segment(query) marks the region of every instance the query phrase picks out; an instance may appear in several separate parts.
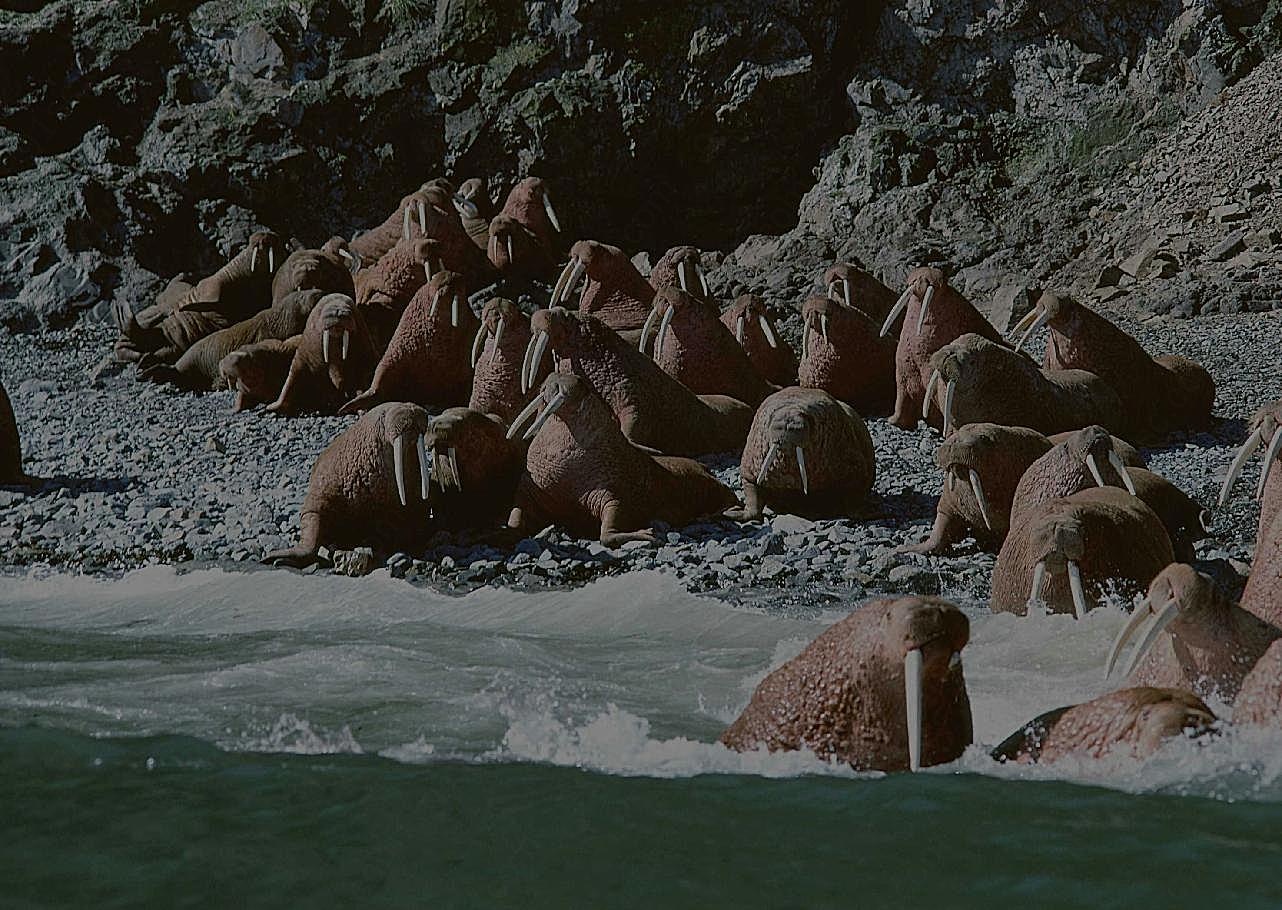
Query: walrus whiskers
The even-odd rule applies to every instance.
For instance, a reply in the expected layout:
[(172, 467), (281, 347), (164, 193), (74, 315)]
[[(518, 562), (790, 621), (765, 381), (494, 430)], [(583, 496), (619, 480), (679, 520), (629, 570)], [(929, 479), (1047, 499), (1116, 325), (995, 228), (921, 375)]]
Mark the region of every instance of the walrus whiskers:
[(1263, 429), (1258, 426), (1246, 440), (1232, 463), (1218, 498), (1218, 505), (1222, 507), (1226, 502), (1232, 487), (1247, 461), (1263, 441)]
[(1083, 588), (1079, 566), (1075, 560), (1067, 560), (1067, 572), (1074, 605), (1076, 618), (1080, 620), (1084, 617), (1088, 610), (1087, 604)]
[(1282, 449), (1282, 425), (1279, 426), (1272, 437), (1262, 464), (1256, 492), (1256, 501), (1262, 501), (1269, 472), (1272, 464)]
[(923, 655), (918, 647), (906, 652), (904, 659), (905, 703), (909, 759), (909, 771), (918, 772), (921, 767), (923, 709), (922, 694), (924, 670)]
[(399, 435), (393, 439), (394, 472), (398, 495), (402, 507), (406, 506), (407, 502), (404, 472), (404, 437)]
[(934, 295), (934, 285), (928, 287), (923, 299), (922, 305), (919, 314), (919, 319), (917, 324), (916, 331), (920, 333), (923, 327), (929, 307)]
[(888, 334), (891, 327), (907, 306), (913, 292), (910, 286), (900, 297), (887, 316), (880, 331), (880, 336), (884, 337)]
[(969, 482), (977, 503), (986, 527), (992, 531), (992, 526), (988, 504), (982, 484), (979, 475), (972, 467), (969, 471)]

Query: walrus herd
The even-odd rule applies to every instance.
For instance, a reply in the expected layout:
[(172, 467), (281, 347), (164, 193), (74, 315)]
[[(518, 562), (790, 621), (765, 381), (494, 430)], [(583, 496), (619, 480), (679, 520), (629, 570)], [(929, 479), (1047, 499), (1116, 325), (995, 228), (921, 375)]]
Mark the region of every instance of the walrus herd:
[[(1193, 543), (1210, 532), (1209, 513), (1147, 466), (1132, 444), (1208, 427), (1216, 388), (1206, 369), (1184, 358), (1151, 354), (1106, 317), (1063, 295), (1045, 293), (1006, 340), (936, 267), (914, 269), (897, 293), (854, 264), (836, 263), (817, 278), (825, 293), (801, 301), (801, 356), (785, 341), (763, 299), (747, 294), (723, 309), (711, 292), (697, 248), (674, 246), (645, 276), (621, 248), (589, 239), (567, 244), (546, 183), (529, 176), (496, 205), (484, 179), (431, 180), (403, 198), (383, 222), (349, 240), (334, 236), (317, 250), (263, 230), (214, 275), (193, 282), (179, 274), (149, 307), (116, 306), (118, 361), (137, 364), (137, 377), (194, 392), (234, 389), (236, 409), (282, 416), (310, 412), (353, 415), (353, 421), (316, 459), (301, 514), (299, 543), (263, 557), (271, 564), (305, 567), (335, 549), (421, 550), (437, 530), (473, 528), (512, 539), (554, 523), (609, 547), (651, 542), (658, 522), (678, 527), (712, 515), (757, 522), (766, 510), (857, 520), (869, 514), (877, 466), (866, 415), (912, 429), (922, 420), (942, 434), (936, 457), (945, 485), (929, 539), (904, 549), (942, 555), (967, 537), (997, 554), (990, 609), (1022, 614), (1032, 609), (1083, 616), (1106, 590), (1143, 594), (1103, 664), (1125, 688), (1036, 718), (993, 751), (1000, 760), (1030, 762), (1122, 752), (1142, 758), (1174, 735), (1200, 735), (1219, 727), (1204, 698), (1236, 702), (1236, 724), (1282, 725), (1282, 400), (1261, 408), (1223, 486), (1222, 505), (1257, 448), (1267, 452), (1254, 490), (1262, 505), (1254, 567), (1240, 604), (1233, 604), (1190, 565)], [(905, 596), (866, 603), (764, 679), (721, 741), (731, 749), (807, 750), (861, 769), (901, 770), (954, 761), (972, 742), (972, 717), (960, 658), (970, 635), (966, 615), (942, 599)], [(28, 485), (10, 401), (0, 386), (0, 484)], [(694, 458), (738, 451), (744, 503)], [(1040, 365), (1022, 350), (1043, 327), (1050, 337)], [(545, 308), (518, 304), (543, 294)]]

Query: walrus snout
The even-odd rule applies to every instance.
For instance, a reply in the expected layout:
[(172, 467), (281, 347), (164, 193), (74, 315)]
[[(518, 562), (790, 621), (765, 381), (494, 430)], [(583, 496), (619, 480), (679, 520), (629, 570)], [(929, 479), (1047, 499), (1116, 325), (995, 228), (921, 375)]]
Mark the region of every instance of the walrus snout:
[(888, 628), (887, 641), (895, 644), (901, 657), (914, 650), (928, 651), (937, 658), (941, 654), (947, 659), (964, 649), (969, 640), (969, 621), (961, 610), (949, 602), (935, 598), (906, 597), (896, 602), (887, 613), (885, 621)]

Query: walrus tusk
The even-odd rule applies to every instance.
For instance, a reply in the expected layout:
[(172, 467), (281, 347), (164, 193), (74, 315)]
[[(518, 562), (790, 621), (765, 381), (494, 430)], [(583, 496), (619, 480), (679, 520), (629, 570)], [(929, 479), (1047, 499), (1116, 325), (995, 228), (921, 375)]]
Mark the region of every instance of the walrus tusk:
[(638, 351), (644, 354), (647, 341), (655, 320), (658, 316), (658, 309), (655, 305), (651, 310), (642, 326), (640, 340), (638, 346)]
[(514, 263), (514, 256), (511, 235), (505, 235), (505, 245), (509, 263)]
[(701, 287), (703, 296), (706, 298), (710, 298), (710, 291), (705, 274), (701, 266), (697, 264), (693, 267)]
[(269, 273), (273, 275), (275, 271), (274, 258), (274, 247), (269, 247), (268, 252), (268, 259)]
[[(1134, 671), (1165, 629), (1179, 615), (1180, 607), (1178, 599), (1172, 598), (1159, 610), (1155, 610), (1150, 603), (1147, 611), (1136, 610), (1142, 623), (1146, 620), (1150, 621), (1148, 628), (1133, 650), (1123, 670), (1123, 675), (1128, 678)], [(1139, 629), (1133, 617), (1127, 628)], [(1152, 614), (1151, 621), (1146, 614)]]
[(528, 393), (529, 388), (528, 376), (529, 372), (529, 365), (539, 332), (532, 334), (525, 351), (520, 372), (520, 381), (522, 394)]
[(330, 329), (324, 329), (322, 336), (322, 354), (323, 362), (328, 364), (330, 360)]
[(429, 319), (434, 319), (438, 306), (441, 289), (438, 287), (433, 295), (429, 310)]
[(554, 229), (559, 233), (561, 232), (561, 227), (557, 216), (554, 210), (549, 196), (544, 192), (543, 199), (543, 203), (545, 211)]
[[(1154, 609), (1150, 599), (1146, 595), (1135, 607), (1128, 621), (1115, 638), (1108, 654), (1104, 675), (1105, 681), (1111, 676), (1122, 651), (1129, 640), (1151, 617), (1156, 617), (1169, 611), (1178, 602), (1174, 599), (1168, 601), (1160, 611)], [(1139, 657), (1133, 653), (1132, 658), (1128, 663), (1127, 676), (1138, 662)]]
[(1247, 439), (1239, 451), (1232, 464), (1221, 490), (1218, 500), (1218, 505), (1222, 507), (1226, 502), (1231, 489), (1242, 469), (1245, 463), (1262, 443), (1263, 435), (1263, 427), (1257, 427)]
[(662, 356), (664, 344), (669, 327), (675, 311), (675, 307), (669, 304), (662, 317), (656, 335), (654, 353), (655, 358)]
[(449, 463), (454, 486), (461, 492), (463, 489), (458, 465), (456, 448), (451, 446), (448, 450), (448, 463)]
[(939, 370), (935, 369), (932, 373), (929, 379), (925, 392), (923, 404), (922, 415), (923, 420), (927, 420), (929, 416), (930, 406), (934, 395), (934, 391), (941, 377)]
[(499, 350), (499, 346), (504, 327), (505, 320), (504, 317), (500, 317), (494, 334), (494, 344), (491, 351), (490, 362), (492, 363)]
[(899, 316), (907, 306), (913, 292), (910, 287), (900, 297), (886, 318), (880, 331), (880, 336), (884, 337), (888, 334), (891, 327)]
[(251, 248), (251, 273), (255, 272), (258, 259), (258, 248), (256, 245)]
[(426, 209), (424, 201), (420, 199), (416, 201), (418, 217), (421, 233), (426, 235), (427, 231), (426, 218)]
[(519, 414), (515, 417), (506, 434), (506, 439), (511, 440), (519, 433), (523, 424), (531, 418), (539, 408), (542, 402), (541, 397), (537, 396), (531, 400)]
[(916, 332), (921, 333), (927, 313), (929, 307), (934, 295), (934, 286), (928, 286), (919, 313), (919, 319), (917, 325)]
[(1086, 457), (1086, 464), (1092, 476), (1099, 487), (1103, 487), (1107, 486), (1103, 478), (1093, 453), (1088, 453)]
[(419, 464), (421, 489), (421, 499), (425, 502), (429, 501), (430, 489), (430, 469), (427, 459), (424, 435), (420, 434), (416, 437), (416, 446)]
[(956, 379), (950, 379), (946, 387), (942, 435), (947, 437), (953, 428), (954, 412), (954, 401), (956, 386)]
[(769, 346), (777, 349), (779, 345), (776, 337), (765, 315), (759, 315), (758, 320)]
[(533, 438), (546, 422), (559, 408), (566, 401), (566, 397), (562, 392), (558, 391), (551, 400), (547, 402), (546, 406), (539, 414), (523, 436), (523, 440), (529, 440)]
[(404, 473), (404, 437), (397, 435), (393, 441), (394, 468), (395, 478), (399, 498), (402, 508), (406, 506), (407, 502)]
[(922, 722), (923, 718), (922, 705), (923, 657), (920, 649), (915, 648), (905, 653), (904, 661), (905, 699), (909, 761), (909, 771), (918, 772), (921, 766), (922, 738)]
[(1271, 439), (1262, 464), (1256, 492), (1257, 501), (1262, 501), (1268, 476), (1272, 464), (1282, 449), (1282, 425), (1279, 425)]
[(848, 279), (842, 278), (844, 302), (847, 307), (851, 307), (850, 285)]
[(526, 388), (532, 388), (544, 353), (549, 342), (549, 337), (546, 331), (541, 331), (538, 335), (531, 357), (528, 379), (526, 383)]
[(679, 261), (677, 268), (680, 287), (683, 292), (689, 293), (685, 269), (686, 267), (684, 261)]
[(431, 269), (429, 261), (425, 260), (423, 264), (425, 279), (430, 282), (431, 278)]
[(1040, 311), (1040, 307), (1034, 307), (1022, 317), (1010, 330), (1008, 335), (1008, 339), (1014, 338), (1027, 328), (1028, 325), (1035, 321)]
[(577, 261), (575, 258), (570, 258), (559, 275), (549, 302), (549, 308), (557, 305), (565, 284)]
[(946, 485), (949, 492), (952, 492), (955, 486), (957, 476), (955, 466), (950, 466), (946, 471)]
[(345, 361), (348, 356), (350, 337), (350, 331), (344, 328), (342, 339), (342, 343), (340, 355), (342, 360)]
[(360, 259), (349, 251), (344, 249), (339, 249), (339, 255), (347, 260), (349, 271), (354, 275), (358, 273), (360, 266)]
[(742, 347), (744, 343), (745, 331), (745, 326), (746, 320), (744, 315), (740, 314), (736, 321), (736, 327), (735, 331), (736, 339)]
[(777, 456), (779, 446), (777, 442), (772, 442), (767, 451), (763, 459), (758, 475), (758, 482), (765, 478)]
[(402, 233), (404, 241), (410, 239), (410, 222), (411, 214), (410, 207), (408, 204), (403, 211), (403, 218)]
[(838, 299), (834, 294), (834, 290), (838, 281), (834, 279), (828, 282), (826, 296), (827, 298), (835, 301)]
[(1046, 568), (1045, 561), (1043, 560), (1038, 562), (1034, 570), (1029, 599), (1026, 606), (1031, 606), (1044, 603), (1042, 599), (1042, 594), (1046, 573)]
[(993, 529), (988, 504), (980, 478), (976, 471), (972, 467), (969, 471), (969, 480), (972, 491), (975, 497), (986, 527), (990, 531)]
[(821, 333), (826, 343), (829, 341), (828, 328), (828, 318), (827, 314), (821, 314), (820, 317)]
[(1136, 488), (1124, 462), (1116, 452), (1110, 449), (1107, 457), (1109, 462), (1120, 476), (1126, 488), (1133, 496), (1137, 495)]
[(451, 304), (451, 323), (452, 327), (459, 327), (459, 294), (456, 290), (452, 297)]
[(1039, 312), (1037, 317), (1021, 337), (1017, 344), (1015, 349), (1017, 353), (1021, 351), (1032, 335), (1050, 321), (1050, 314), (1043, 310)]
[(809, 335), (812, 328), (813, 319), (809, 318), (803, 320), (803, 327), (801, 335), (802, 339), (802, 345), (801, 358), (803, 362), (808, 360), (810, 351), (809, 346)]
[(1088, 611), (1087, 603), (1082, 583), (1079, 566), (1075, 560), (1067, 560), (1067, 571), (1077, 619), (1082, 619)]
[(483, 322), (475, 335), (471, 350), (470, 362), (473, 369), (475, 369), (478, 360), (481, 347), (488, 331), (488, 325)]
[(795, 451), (803, 492), (803, 495), (808, 495), (809, 489), (808, 477), (803, 450), (802, 446), (796, 446)]

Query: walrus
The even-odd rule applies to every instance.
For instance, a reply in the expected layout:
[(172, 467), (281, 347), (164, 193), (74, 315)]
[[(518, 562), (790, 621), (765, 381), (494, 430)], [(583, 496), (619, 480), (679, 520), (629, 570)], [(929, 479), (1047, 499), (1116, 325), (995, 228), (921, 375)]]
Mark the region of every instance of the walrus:
[(0, 485), (27, 485), (31, 480), (23, 469), (20, 435), (12, 406), (5, 387), (0, 382)]
[(1026, 613), (1030, 603), (1042, 603), (1050, 612), (1075, 614), (1079, 620), (1089, 609), (1087, 588), (1120, 583), (1121, 587), (1144, 589), (1174, 558), (1169, 538), (1158, 516), (1141, 500), (1120, 488), (1107, 486), (1085, 490), (1068, 497), (1049, 500), (1012, 525), (998, 555), (993, 574), (990, 607), (995, 612)]
[(330, 443), (314, 463), (300, 516), (300, 539), (297, 546), (265, 554), (263, 563), (301, 567), (318, 562), (320, 547), (344, 549), (367, 546), (384, 551), (411, 550), (421, 547), (429, 527), (427, 508), (430, 481), (423, 437), (428, 427), (428, 415), (421, 407), (403, 402), (389, 402), (371, 409)]
[(702, 301), (712, 301), (712, 297), (701, 262), (701, 254), (698, 248), (686, 245), (669, 248), (652, 268), (648, 280), (651, 286), (657, 291), (670, 287), (678, 288), (692, 297)]
[(625, 253), (618, 248), (589, 240), (576, 242), (570, 250), (570, 257), (556, 283), (548, 308), (567, 304), (581, 276), (586, 280), (577, 307), (579, 312), (593, 316), (617, 332), (639, 331), (651, 312), (656, 291), (637, 270)]
[(1250, 421), (1251, 432), (1232, 463), (1220, 492), (1218, 502), (1223, 507), (1248, 458), (1268, 440), (1254, 494), (1261, 505), (1252, 568), (1240, 602), (1242, 607), (1274, 625), (1282, 626), (1282, 518), (1282, 470), (1278, 469), (1279, 455), (1282, 451), (1282, 401), (1274, 401), (1258, 409)]
[(1166, 478), (1146, 469), (1128, 466), (1126, 470), (1126, 485), (1158, 515), (1170, 537), (1175, 558), (1183, 562), (1192, 562), (1195, 557), (1195, 543), (1206, 538), (1212, 530), (1211, 512)]
[(406, 240), (425, 239), (434, 241), (434, 253), (443, 268), (460, 274), (468, 287), (477, 288), (487, 286), (495, 281), (498, 275), (486, 252), (477, 248), (453, 208), (452, 196), (442, 198), (441, 203), (428, 208), (421, 227), (419, 221), (409, 220)]
[(517, 480), (523, 466), (524, 446), (506, 438), (507, 425), (495, 417), (463, 407), (450, 407), (431, 419), (424, 437), (432, 478), (429, 498), (432, 518), (440, 526), (448, 529), (501, 527), (509, 516), (514, 499)]
[[(922, 543), (903, 546), (901, 551), (928, 554), (943, 553), (970, 534), (983, 549), (995, 550), (1001, 546), (1010, 527), (1011, 509), (1017, 487), (1028, 468), (1052, 448), (1073, 434), (1065, 433), (1049, 437), (1025, 427), (1010, 427), (989, 423), (974, 423), (958, 428), (936, 449), (936, 463), (945, 474), (945, 485), (937, 507), (935, 520), (929, 537)], [(1127, 466), (1143, 466), (1146, 462), (1130, 444), (1113, 437), (1113, 450)]]
[(1275, 641), (1259, 659), (1243, 681), (1234, 707), (1232, 719), (1235, 725), (1264, 727), (1276, 730), (1282, 727), (1282, 642)]
[[(895, 363), (896, 402), (890, 423), (905, 429), (915, 428), (925, 400), (928, 396), (927, 381), (933, 369), (931, 360), (936, 351), (964, 335), (977, 334), (997, 345), (1006, 346), (996, 328), (963, 297), (949, 286), (942, 271), (935, 268), (919, 268), (909, 274), (906, 282), (907, 288), (892, 308), (882, 326), (881, 335), (887, 335), (900, 314), (907, 311), (896, 348)], [(1017, 425), (1029, 425), (1019, 421), (998, 421)]]
[(781, 337), (764, 299), (756, 295), (746, 294), (737, 298), (721, 315), (721, 320), (744, 349), (757, 372), (770, 383), (782, 387), (797, 385), (798, 369), (795, 352)]
[(297, 249), (290, 253), (273, 276), (271, 290), (271, 302), (273, 307), (291, 293), (306, 290), (319, 290), (325, 293), (342, 293), (350, 296), (354, 294), (353, 276), (349, 260), (323, 249)]
[(453, 199), (455, 209), (465, 230), (479, 248), (486, 251), (489, 247), (490, 223), (496, 212), (489, 195), (487, 182), (484, 178), (474, 177), (461, 182)]
[(478, 321), (468, 303), (466, 286), (461, 276), (451, 271), (441, 271), (419, 289), (406, 307), (386, 350), (375, 368), (369, 388), (347, 401), (339, 410), (340, 415), (355, 413), (387, 400), (407, 401), (431, 408), (453, 407), (469, 398), (472, 379), (469, 352)]
[(473, 342), (471, 360), (474, 370), (468, 408), (499, 417), (506, 427), (523, 410), (542, 383), (551, 365), (541, 364), (532, 381), (523, 383), (522, 370), (531, 337), (530, 320), (515, 304), (505, 298), (493, 298), (484, 305), (480, 319), (481, 325)]
[(864, 421), (853, 409), (821, 390), (792, 387), (774, 393), (764, 400), (756, 412), (742, 455), (741, 462), (745, 507), (728, 511), (726, 516), (743, 522), (759, 519), (764, 507), (809, 518), (823, 518), (855, 515), (865, 503), (875, 481), (876, 467), (873, 443)]
[(411, 236), (410, 222), (417, 222), (419, 234), (427, 234), (427, 211), (430, 206), (439, 205), (439, 201), (427, 194), (424, 189), (436, 186), (430, 181), (418, 189), (402, 198), (392, 213), (380, 224), (352, 238), (349, 244), (350, 251), (361, 259), (363, 264), (370, 265), (378, 261), (399, 243)]
[(289, 293), (277, 303), (247, 319), (213, 333), (194, 343), (173, 365), (159, 364), (139, 370), (139, 377), (153, 381), (170, 383), (184, 389), (196, 391), (218, 390), (228, 385), (220, 369), (221, 362), (234, 351), (269, 339), (282, 340), (299, 334), (305, 329), (309, 315), (327, 292), (313, 289)]
[(377, 350), (382, 351), (386, 348), (407, 304), (431, 276), (443, 268), (435, 241), (420, 238), (397, 243), (373, 265), (360, 271), (355, 277), (355, 302), (369, 329)]
[(1118, 394), (1104, 380), (1090, 372), (1078, 370), (1055, 371), (1040, 369), (1024, 356), (978, 335), (967, 333), (939, 349), (930, 359), (931, 373), (926, 387), (922, 417), (946, 437), (955, 428), (974, 421), (1026, 427), (1050, 434), (1098, 424), (1119, 435), (1125, 423)]
[(799, 384), (804, 388), (821, 389), (866, 415), (883, 415), (889, 413), (895, 401), (895, 342), (879, 335), (878, 328), (863, 311), (826, 297), (809, 297), (802, 306), (802, 355), (798, 370)]
[(226, 387), (237, 392), (232, 412), (244, 411), (257, 404), (271, 402), (278, 398), (302, 339), (301, 333), (284, 340), (267, 339), (242, 347), (227, 354), (219, 363), (219, 375)]
[(556, 262), (534, 232), (510, 215), (500, 214), (493, 218), (489, 227), (488, 256), (490, 262), (504, 280), (514, 282), (549, 281), (556, 270)]
[(653, 359), (660, 368), (696, 394), (717, 394), (726, 395), (756, 406), (774, 389), (756, 370), (744, 350), (721, 322), (717, 310), (676, 287), (666, 286), (657, 291), (651, 313), (642, 329), (638, 350), (645, 352), (651, 327), (655, 330)]
[(1024, 331), (1017, 344), (1019, 350), (1041, 326), (1050, 326), (1049, 338), (1043, 361), (1047, 370), (1082, 369), (1096, 374), (1118, 391), (1124, 407), (1125, 431), (1140, 440), (1157, 440), (1176, 430), (1202, 430), (1209, 427), (1216, 391), (1214, 380), (1203, 366), (1179, 355), (1150, 356), (1134, 338), (1094, 311), (1070, 298), (1049, 292), (1042, 295), (1035, 307), (1015, 327), (1013, 332)]
[(532, 232), (553, 262), (559, 261), (564, 248), (561, 238), (561, 226), (552, 203), (546, 184), (541, 178), (531, 176), (523, 179), (514, 186), (506, 198), (500, 213), (516, 220)]
[(508, 439), (524, 432), (524, 438), (531, 439), (508, 526), (515, 529), (539, 528), (553, 522), (582, 537), (597, 537), (604, 546), (615, 548), (631, 540), (654, 541), (653, 522), (660, 521), (679, 527), (721, 512), (737, 502), (733, 494), (694, 459), (651, 455), (637, 448), (623, 435), (612, 411), (586, 380), (572, 374), (552, 373), (546, 378), (538, 394), (510, 426)]
[(334, 414), (343, 404), (368, 386), (377, 360), (373, 344), (359, 310), (347, 295), (333, 294), (322, 298), (310, 314), (285, 381), (277, 398), (265, 408), (269, 412), (286, 415), (309, 411)]
[(821, 633), (800, 654), (769, 674), (756, 688), (747, 707), (720, 737), (720, 742), (740, 752), (765, 748), (772, 752), (810, 749), (821, 759), (847, 763), (858, 770), (906, 771), (957, 760), (973, 739), (972, 715), (960, 656), (969, 639), (969, 621), (954, 604), (933, 597), (902, 597), (871, 601)]
[(1020, 479), (1013, 496), (1010, 509), (1010, 523), (1015, 524), (1042, 504), (1053, 499), (1062, 498), (1093, 487), (1123, 486), (1135, 496), (1137, 491), (1125, 464), (1113, 447), (1113, 437), (1102, 426), (1092, 425), (1063, 435), (1063, 439), (1030, 464)]
[(531, 388), (542, 364), (542, 357), (549, 344), (556, 355), (557, 371), (580, 374), (614, 411), (621, 430), (632, 442), (659, 453), (692, 456), (741, 450), (755, 411), (746, 403), (721, 395), (698, 396), (664, 372), (656, 364), (593, 315), (575, 314), (560, 307), (535, 312), (531, 318), (532, 337), (527, 348), (524, 388)]
[(1096, 759), (1117, 755), (1138, 759), (1148, 758), (1167, 740), (1180, 736), (1196, 737), (1210, 732), (1217, 719), (1211, 710), (1193, 694), (1178, 689), (1139, 687), (1112, 692), (1086, 703), (1047, 712), (1020, 728), (992, 751), (992, 757), (1000, 762), (1037, 763), (1050, 764), (1065, 758)]
[(878, 326), (883, 325), (894, 308), (897, 299), (894, 292), (868, 272), (852, 264), (839, 262), (828, 268), (822, 277), (826, 297), (859, 310)]
[(1210, 577), (1183, 563), (1172, 563), (1157, 576), (1112, 645), (1107, 658), (1105, 676), (1111, 676), (1126, 643), (1138, 635), (1138, 640), (1122, 672), (1129, 685), (1186, 689), (1203, 698), (1217, 697), (1232, 704), (1247, 674), (1275, 640), (1282, 638), (1282, 631), (1230, 602)]

